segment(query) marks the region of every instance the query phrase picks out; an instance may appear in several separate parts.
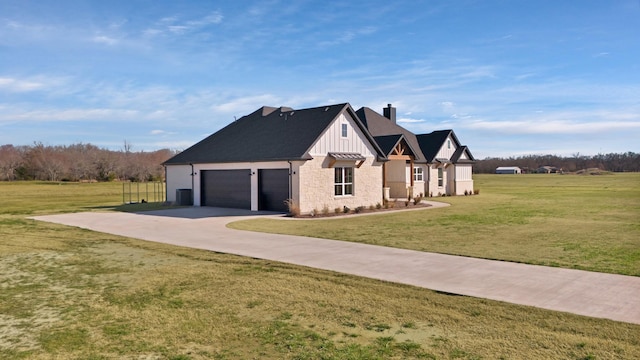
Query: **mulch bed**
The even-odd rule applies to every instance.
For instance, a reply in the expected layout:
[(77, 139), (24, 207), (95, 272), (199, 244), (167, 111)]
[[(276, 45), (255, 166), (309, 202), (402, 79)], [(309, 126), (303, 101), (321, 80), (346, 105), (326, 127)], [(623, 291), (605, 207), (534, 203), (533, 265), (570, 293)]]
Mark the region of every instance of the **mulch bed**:
[(319, 210), (317, 214), (304, 214), (295, 216), (291, 216), (295, 218), (321, 218), (341, 216), (350, 215), (383, 212), (412, 209), (424, 208), (431, 207), (432, 205), (424, 203), (413, 204), (413, 201), (388, 201), (385, 207), (384, 205), (379, 208), (361, 207), (354, 209), (349, 209), (345, 212), (344, 208), (337, 212), (333, 208), (326, 212)]

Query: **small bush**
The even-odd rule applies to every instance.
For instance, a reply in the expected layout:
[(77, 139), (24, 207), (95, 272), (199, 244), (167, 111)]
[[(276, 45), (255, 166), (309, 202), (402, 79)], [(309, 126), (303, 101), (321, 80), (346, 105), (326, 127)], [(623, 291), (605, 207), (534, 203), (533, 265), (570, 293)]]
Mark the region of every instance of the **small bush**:
[(376, 209), (381, 209), (382, 208), (382, 204), (378, 202), (376, 205)]
[(370, 205), (369, 208), (369, 210), (375, 210), (376, 209), (375, 205)]
[(464, 192), (465, 197), (466, 196), (468, 196), (468, 192), (466, 189)]
[(475, 194), (473, 195), (477, 195), (481, 192), (480, 191), (479, 189), (474, 189), (473, 193)]
[(336, 207), (334, 210), (335, 213), (338, 214), (343, 210), (339, 207)]
[(422, 194), (421, 193), (420, 195), (415, 197), (413, 200), (414, 205), (418, 205), (423, 199)]
[(328, 205), (325, 204), (323, 207), (322, 212), (323, 215), (328, 215), (329, 213), (329, 209)]
[(395, 202), (389, 201), (388, 203), (388, 207), (386, 208), (394, 208), (395, 206)]
[(404, 202), (406, 208), (407, 207), (408, 207), (410, 203), (410, 201), (408, 200)]
[(352, 210), (348, 207), (347, 206), (343, 206), (343, 213), (347, 214), (348, 213)]
[(291, 199), (288, 199), (284, 201), (288, 209), (288, 214), (291, 216), (295, 217), (300, 215), (300, 209), (298, 205)]
[(364, 206), (359, 206), (355, 208), (354, 212), (357, 214), (357, 213), (361, 213), (365, 208)]

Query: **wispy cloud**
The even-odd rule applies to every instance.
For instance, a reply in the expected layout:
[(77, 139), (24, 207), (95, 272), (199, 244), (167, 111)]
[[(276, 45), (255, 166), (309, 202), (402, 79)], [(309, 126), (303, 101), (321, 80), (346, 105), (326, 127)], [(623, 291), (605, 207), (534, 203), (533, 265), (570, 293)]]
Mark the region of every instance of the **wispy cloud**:
[(42, 82), (32, 80), (24, 79), (9, 78), (5, 77), (0, 77), (0, 91), (4, 90), (12, 92), (26, 92), (33, 91), (41, 89), (45, 86)]
[(426, 121), (423, 119), (416, 119), (404, 117), (397, 119), (398, 124), (399, 123), (411, 124), (418, 123), (422, 123)]
[(163, 34), (167, 34), (182, 35), (191, 32), (200, 30), (208, 26), (222, 23), (224, 17), (222, 13), (218, 11), (215, 11), (201, 18), (181, 21), (178, 16), (170, 16), (162, 18), (153, 26), (144, 30), (143, 33), (146, 36), (155, 36)]
[(215, 111), (228, 114), (236, 114), (242, 116), (247, 114), (263, 105), (270, 106), (278, 106), (283, 105), (287, 106), (288, 105), (279, 103), (283, 100), (273, 94), (262, 94), (264, 95), (259, 95), (236, 98), (220, 104), (215, 105), (212, 107)]
[(54, 109), (56, 108), (37, 110), (32, 111), (13, 108), (10, 112), (0, 114), (0, 122), (60, 122), (83, 121), (102, 121), (106, 120), (114, 122), (118, 121), (135, 119), (141, 114), (136, 110), (101, 108), (90, 108)]
[(595, 120), (589, 121), (572, 120), (581, 117), (579, 113), (558, 113), (543, 117), (532, 117), (528, 120), (498, 121), (475, 120), (459, 126), (466, 128), (505, 134), (517, 134), (536, 135), (551, 134), (555, 135), (562, 134), (569, 135), (592, 134), (597, 134), (627, 131), (635, 131), (640, 130), (640, 116), (633, 114), (623, 113), (619, 114), (605, 113), (601, 113)]
[(114, 45), (118, 43), (118, 40), (108, 36), (101, 35), (97, 36), (94, 36), (92, 39), (93, 42), (100, 43), (108, 45)]

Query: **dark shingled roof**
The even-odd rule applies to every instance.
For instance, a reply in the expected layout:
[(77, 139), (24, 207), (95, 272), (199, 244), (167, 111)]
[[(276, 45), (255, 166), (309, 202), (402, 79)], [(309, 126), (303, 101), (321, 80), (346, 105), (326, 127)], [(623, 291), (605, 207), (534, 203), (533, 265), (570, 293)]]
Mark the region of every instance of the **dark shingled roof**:
[(385, 138), (390, 135), (402, 135), (409, 146), (414, 155), (416, 163), (427, 163), (426, 159), (414, 134), (408, 130), (398, 125), (389, 119), (381, 115), (368, 107), (363, 107), (356, 111), (356, 113), (376, 140), (380, 139), (385, 143), (384, 145), (379, 143), (387, 156), (392, 149), (387, 150), (385, 147), (389, 147), (387, 143), (392, 141), (393, 138)]
[[(456, 150), (451, 159), (453, 163), (475, 163), (475, 159), (469, 150), (468, 147), (463, 145), (464, 146), (459, 146)], [(460, 159), (460, 158), (465, 151), (466, 151), (469, 157), (469, 159)]]
[(263, 107), (241, 118), (173, 157), (164, 163), (164, 165), (198, 163), (256, 162), (265, 161), (306, 160), (312, 159), (307, 152), (310, 148), (342, 111), (348, 110), (356, 122), (379, 153), (380, 158), (386, 158), (374, 140), (361, 123), (348, 103), (339, 104), (298, 110), (283, 107), (279, 108)]
[(452, 130), (440, 130), (425, 134), (417, 135), (416, 137), (420, 147), (425, 155), (428, 162), (431, 163), (435, 161), (438, 152), (449, 136), (452, 132)]
[[(453, 130), (441, 130), (437, 131), (434, 131), (428, 134), (422, 134), (416, 136), (418, 142), (429, 163), (435, 162), (437, 153), (450, 135), (456, 146), (456, 150), (450, 160), (454, 163), (463, 162), (473, 163), (475, 160), (472, 155), (467, 146), (461, 145)], [(460, 158), (464, 151), (468, 152), (470, 159), (468, 160), (464, 159), (460, 161)]]

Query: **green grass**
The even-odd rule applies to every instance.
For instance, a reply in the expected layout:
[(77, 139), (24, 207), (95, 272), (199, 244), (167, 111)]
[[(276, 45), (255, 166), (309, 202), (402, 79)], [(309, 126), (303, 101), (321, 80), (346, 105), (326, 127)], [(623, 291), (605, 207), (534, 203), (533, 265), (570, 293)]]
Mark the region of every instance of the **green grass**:
[[(290, 265), (147, 242), (25, 219), (25, 215), (62, 212), (113, 209), (121, 202), (118, 184), (86, 184), (0, 183), (0, 197), (4, 202), (0, 209), (0, 359), (430, 359), (495, 359), (504, 358), (585, 359), (640, 358), (640, 326), (472, 298), (442, 294), (423, 289)], [(470, 199), (480, 202), (489, 186), (484, 186), (480, 196)], [(468, 200), (464, 198), (446, 198), (452, 202)]]
[(453, 206), (446, 208), (338, 219), (286, 221), (270, 219), (256, 219), (233, 223), (229, 226), (237, 229), (327, 238), (433, 252), (604, 272), (640, 276), (640, 173), (617, 173), (612, 175), (590, 176), (560, 175), (474, 175), (476, 188), (481, 190), (478, 196), (438, 197), (431, 200), (448, 202)]

